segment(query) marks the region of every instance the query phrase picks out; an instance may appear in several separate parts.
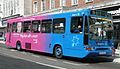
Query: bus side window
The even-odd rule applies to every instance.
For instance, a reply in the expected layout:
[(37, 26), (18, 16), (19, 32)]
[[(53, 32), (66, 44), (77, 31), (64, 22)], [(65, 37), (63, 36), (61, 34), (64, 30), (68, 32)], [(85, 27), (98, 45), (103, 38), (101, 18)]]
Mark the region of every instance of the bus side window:
[(40, 21), (38, 20), (34, 20), (36, 21), (32, 21), (32, 32), (35, 33), (39, 33), (40, 31)]
[(27, 32), (31, 32), (31, 21), (25, 21), (23, 25), (23, 32), (26, 33)]
[(42, 20), (41, 31), (43, 33), (51, 33), (52, 25), (52, 20), (50, 19), (46, 20)]
[(82, 33), (83, 25), (83, 17), (72, 17), (71, 20), (71, 33)]
[(12, 26), (12, 32), (17, 32), (17, 23), (13, 23)]
[(22, 22), (18, 22), (17, 25), (17, 32), (21, 32), (22, 30)]
[(66, 22), (65, 18), (57, 18), (59, 19), (54, 19), (53, 22), (53, 33), (58, 33), (56, 34), (65, 33), (65, 20)]

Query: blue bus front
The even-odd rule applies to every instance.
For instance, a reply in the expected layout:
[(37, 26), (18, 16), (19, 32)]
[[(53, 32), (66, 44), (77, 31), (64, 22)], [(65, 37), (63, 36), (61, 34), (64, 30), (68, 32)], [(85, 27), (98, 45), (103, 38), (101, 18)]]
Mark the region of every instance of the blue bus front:
[(54, 23), (60, 22), (58, 23), (60, 24), (55, 25), (61, 28), (61, 27), (64, 29), (59, 29), (65, 32), (63, 34), (63, 32), (61, 33), (53, 34), (52, 38), (53, 38), (52, 42), (54, 47), (55, 43), (56, 44), (61, 46), (62, 55), (67, 56), (82, 58), (84, 58), (88, 56), (112, 56), (113, 52), (113, 31), (112, 33), (113, 29), (111, 14), (110, 16), (108, 13), (101, 11), (92, 11), (88, 9), (81, 10), (81, 11), (66, 13), (62, 14), (54, 15), (54, 18), (65, 18), (58, 21)]
[[(112, 56), (114, 52), (113, 37), (113, 27), (111, 15), (110, 16), (107, 12), (98, 10), (94, 10), (90, 12), (90, 16), (88, 18), (88, 22), (89, 26), (88, 27), (89, 31), (88, 34), (89, 32), (88, 37), (88, 44), (87, 46), (87, 42), (85, 46), (89, 53), (88, 52), (88, 56)], [(84, 40), (86, 40), (85, 37)]]

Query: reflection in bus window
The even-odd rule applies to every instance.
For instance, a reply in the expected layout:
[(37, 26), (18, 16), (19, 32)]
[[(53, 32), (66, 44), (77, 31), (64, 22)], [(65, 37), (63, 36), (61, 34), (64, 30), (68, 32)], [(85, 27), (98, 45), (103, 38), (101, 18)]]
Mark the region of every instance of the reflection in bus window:
[(110, 20), (102, 19), (90, 18), (90, 37), (89, 35), (90, 39), (112, 39), (112, 34), (113, 30), (112, 23)]
[(82, 33), (83, 23), (83, 17), (72, 17), (71, 20), (71, 33)]
[(65, 31), (65, 18), (61, 18), (59, 19), (54, 19), (53, 24), (53, 33), (64, 33)]
[(17, 24), (17, 32), (21, 32), (22, 28), (22, 24), (23, 23), (19, 22)]
[(17, 25), (18, 24), (14, 23), (12, 25), (12, 32), (17, 32)]
[(47, 20), (43, 20), (42, 22), (41, 31), (43, 33), (51, 33), (51, 29), (52, 21), (51, 19)]
[(40, 32), (40, 27), (39, 29), (40, 25), (40, 21), (38, 20), (34, 21), (32, 23), (32, 31), (33, 33), (37, 33)]
[(25, 22), (24, 23), (23, 28), (23, 32), (30, 32), (31, 28), (31, 21), (27, 21)]

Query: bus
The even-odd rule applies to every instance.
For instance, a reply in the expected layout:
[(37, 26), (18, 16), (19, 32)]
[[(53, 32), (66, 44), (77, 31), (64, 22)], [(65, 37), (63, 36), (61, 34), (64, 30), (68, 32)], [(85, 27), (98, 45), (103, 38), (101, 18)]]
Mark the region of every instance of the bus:
[(62, 56), (66, 56), (73, 57), (81, 58), (99, 56), (112, 56), (114, 52), (113, 34), (112, 32), (113, 30), (112, 20), (112, 16), (108, 13), (104, 11), (100, 10), (82, 9), (82, 10), (70, 12), (66, 12), (54, 14), (47, 14), (24, 17), (21, 17), (7, 20), (7, 25), (6, 42), (6, 46), (9, 47), (15, 48), (18, 50), (24, 49), (25, 50), (35, 51), (52, 54), (57, 58), (62, 58)]

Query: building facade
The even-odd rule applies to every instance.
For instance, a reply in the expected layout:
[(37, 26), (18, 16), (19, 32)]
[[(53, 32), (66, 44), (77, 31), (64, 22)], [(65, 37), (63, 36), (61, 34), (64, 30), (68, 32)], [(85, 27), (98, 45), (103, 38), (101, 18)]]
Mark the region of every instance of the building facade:
[(38, 13), (45, 13), (52, 12), (69, 11), (77, 10), (85, 8), (100, 9), (108, 7), (113, 6), (112, 4), (117, 5), (119, 2), (120, 4), (120, 1), (118, 0), (32, 0), (32, 5), (33, 3), (32, 8), (32, 12), (33, 14)]
[[(7, 25), (7, 22), (5, 22), (9, 19), (18, 17), (23, 16), (32, 15), (32, 0), (0, 0), (0, 21), (1, 19), (0, 24), (0, 39), (4, 39), (5, 29)], [(2, 8), (2, 13), (1, 11)]]
[(2, 11), (4, 11), (3, 16), (6, 17), (13, 15), (19, 14), (23, 16), (25, 15), (29, 15), (33, 12), (31, 11), (32, 9), (32, 5), (31, 7), (32, 3), (32, 0), (3, 0), (3, 6), (4, 10)]
[(0, 3), (0, 40), (3, 40), (4, 38), (4, 31), (3, 33), (4, 27), (2, 25), (3, 11), (3, 0), (1, 0)]
[(3, 25), (1, 25), (3, 14), (3, 0), (1, 0), (0, 3), (0, 27)]
[(6, 26), (6, 20), (10, 18), (13, 18), (21, 16), (31, 15), (32, 13), (32, 0), (3, 0), (3, 9), (4, 7), (3, 12), (2, 25), (5, 26)]

